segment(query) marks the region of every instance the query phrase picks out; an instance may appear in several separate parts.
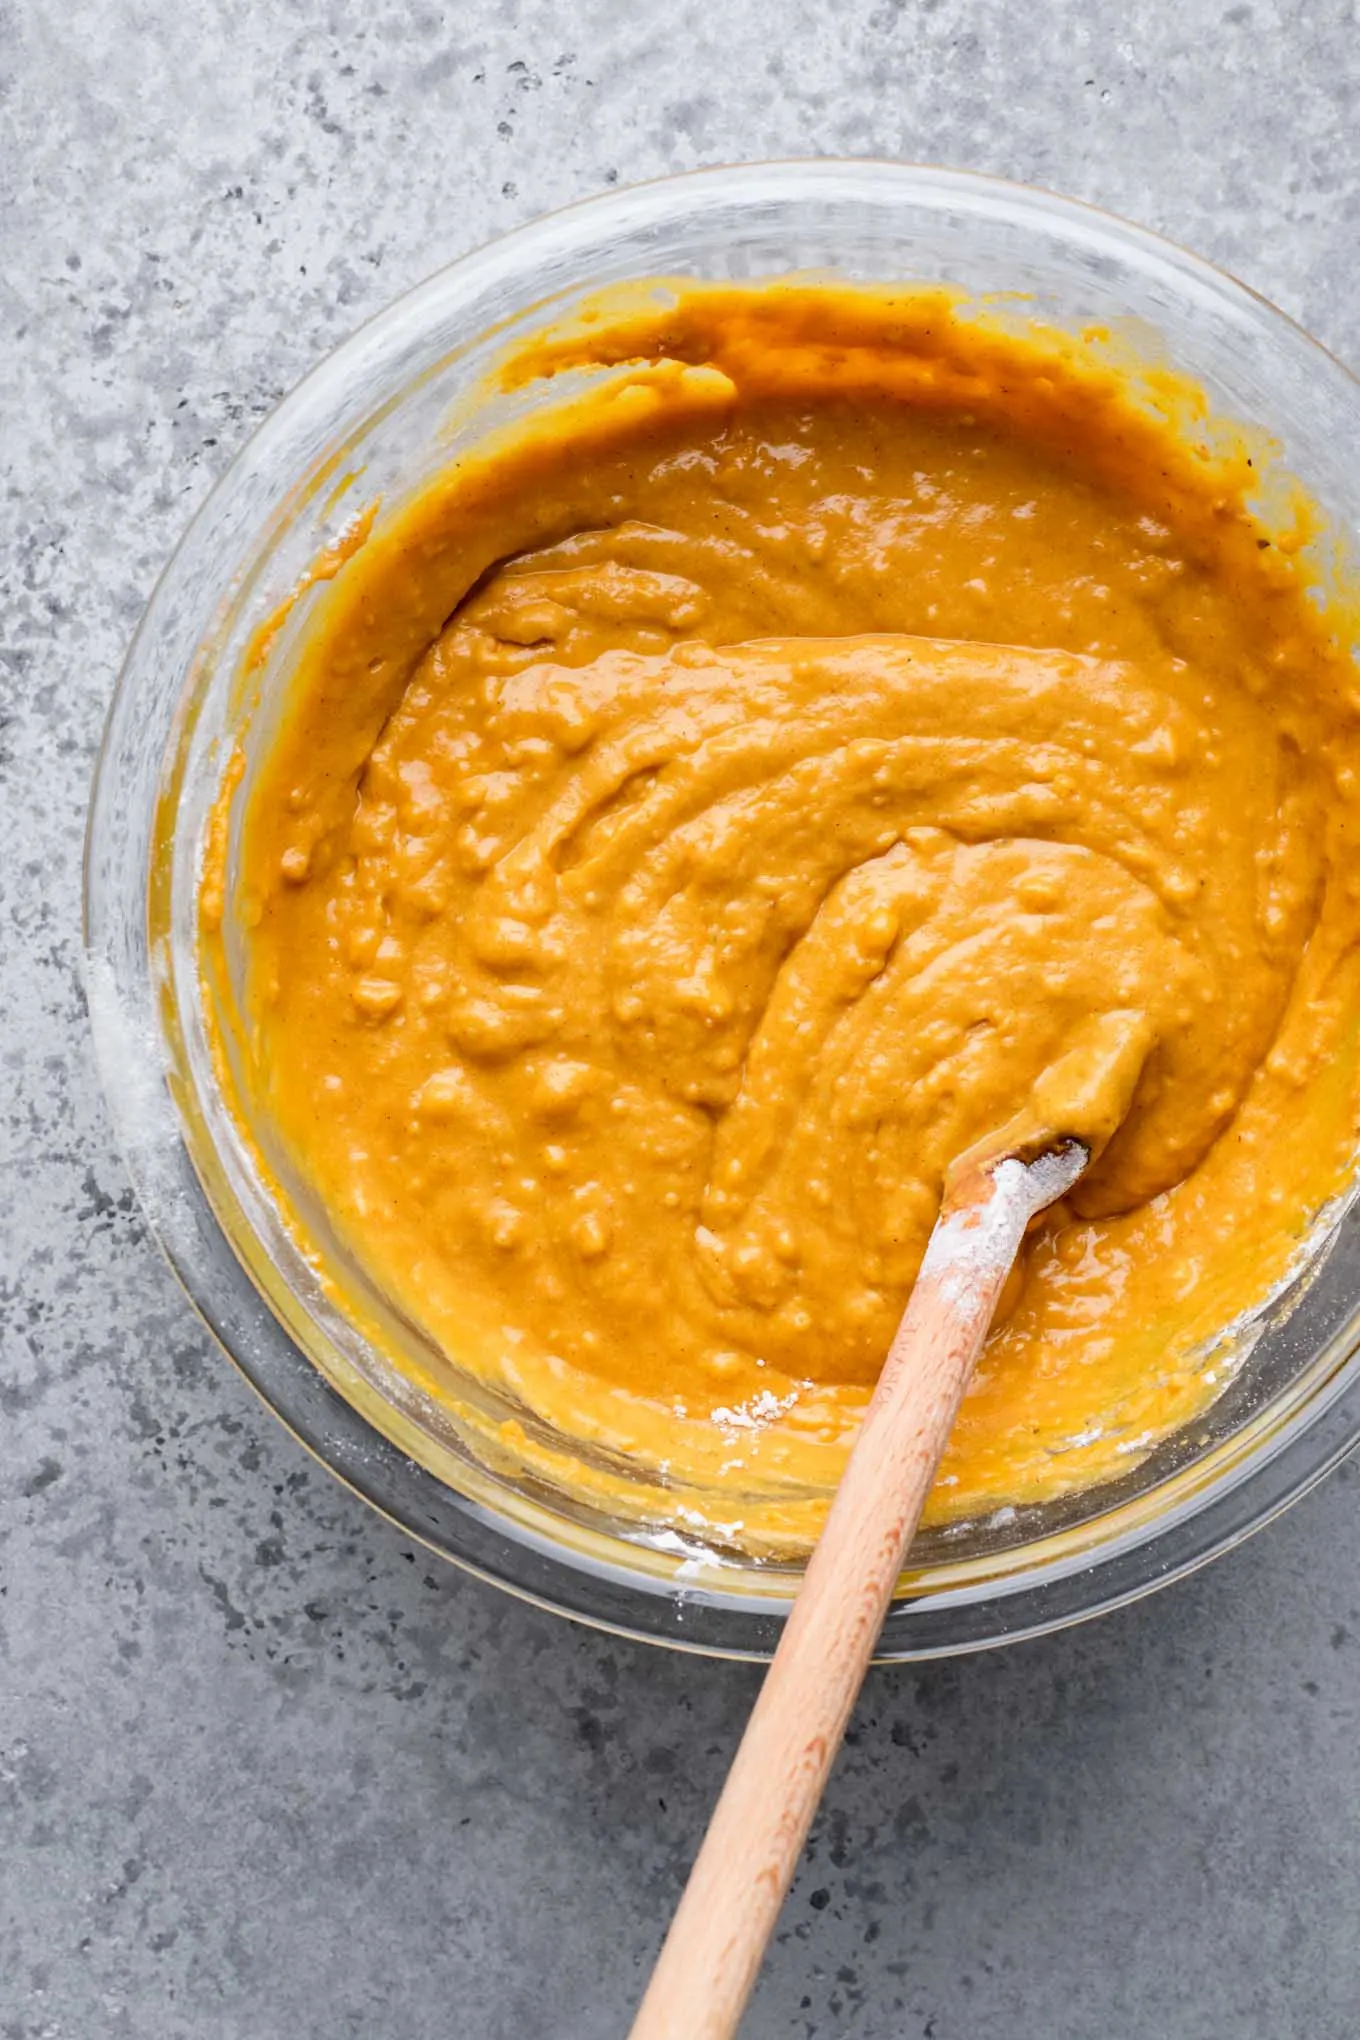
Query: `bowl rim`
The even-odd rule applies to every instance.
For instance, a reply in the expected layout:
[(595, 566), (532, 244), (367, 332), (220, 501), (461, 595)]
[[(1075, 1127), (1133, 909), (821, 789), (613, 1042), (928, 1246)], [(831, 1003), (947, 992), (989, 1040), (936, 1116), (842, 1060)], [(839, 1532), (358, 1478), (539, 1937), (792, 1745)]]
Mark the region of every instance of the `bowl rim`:
[[(521, 1598), (612, 1633), (710, 1655), (762, 1658), (771, 1650), (790, 1600), (771, 1596), (755, 1604), (587, 1560), (461, 1494), (411, 1459), (338, 1393), (271, 1311), (215, 1218), (168, 1097), (152, 1098), (145, 1078), (165, 1084), (161, 1063), (127, 1094), (128, 1061), (148, 1048), (128, 1025), (126, 963), (108, 942), (110, 907), (95, 854), (101, 831), (117, 813), (118, 734), (131, 713), (138, 658), (183, 560), (234, 487), (267, 460), (275, 438), (328, 382), (384, 352), (388, 336), (429, 317), (449, 299), (520, 273), (539, 244), (625, 228), (675, 204), (787, 195), (808, 183), (848, 193), (859, 180), (978, 205), (992, 217), (1057, 220), (1094, 243), (1134, 249), (1222, 303), (1225, 296), (1287, 333), (1360, 397), (1360, 383), (1336, 356), (1252, 286), (1166, 237), (1089, 203), (985, 173), (868, 157), (810, 158), (714, 166), (606, 189), (531, 220), (466, 252), (372, 314), (298, 380), (245, 440), (185, 528), (153, 587), (118, 675), (96, 759), (83, 852), (83, 932), (87, 997), (100, 1076), (119, 1143), (151, 1230), (192, 1305), (238, 1371), (319, 1464), (425, 1548)], [(1090, 1556), (1045, 1564), (1003, 1580), (983, 1597), (949, 1589), (894, 1603), (881, 1655), (895, 1661), (959, 1654), (1058, 1629), (1130, 1602), (1233, 1547), (1321, 1479), (1360, 1439), (1360, 1308), (1325, 1345), (1320, 1392), (1209, 1492), (1144, 1523)], [(964, 1600), (972, 1620), (944, 1637), (924, 1613), (955, 1615)]]

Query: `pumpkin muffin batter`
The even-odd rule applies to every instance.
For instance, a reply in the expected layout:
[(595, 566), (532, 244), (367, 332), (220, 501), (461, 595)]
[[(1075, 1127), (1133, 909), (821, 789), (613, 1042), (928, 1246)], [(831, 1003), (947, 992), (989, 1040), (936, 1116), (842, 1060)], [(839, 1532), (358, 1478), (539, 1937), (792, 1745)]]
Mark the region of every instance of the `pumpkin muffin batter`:
[(507, 1395), (502, 1447), (607, 1506), (629, 1509), (630, 1468), (671, 1489), (675, 1516), (726, 1542), (763, 1550), (812, 1535), (916, 1273), (950, 1162), (1086, 1060), (1118, 1062), (1127, 1110), (1077, 1194), (1036, 1231), (960, 1416), (927, 1521), (1047, 1499), (1125, 1471), (1218, 1392), (1246, 1342), (1240, 1326), (1293, 1265), (1320, 1208), (1344, 1186), (1356, 1143), (1360, 792), (1360, 688), (1340, 620), (1308, 588), (1306, 505), (1266, 506), (1250, 439), (1215, 427), (1183, 385), (1122, 370), (1102, 345), (989, 320), (946, 294), (677, 284), (601, 305), (501, 366), (502, 390), (556, 374), (560, 399), (476, 442), (332, 559), (289, 626), (295, 664), (283, 713), (223, 802), (202, 893), (211, 969), (224, 919), (244, 931), (243, 1025), (232, 1052), (243, 1117), (426, 1344), (402, 1363), (448, 1401), (468, 1373)]

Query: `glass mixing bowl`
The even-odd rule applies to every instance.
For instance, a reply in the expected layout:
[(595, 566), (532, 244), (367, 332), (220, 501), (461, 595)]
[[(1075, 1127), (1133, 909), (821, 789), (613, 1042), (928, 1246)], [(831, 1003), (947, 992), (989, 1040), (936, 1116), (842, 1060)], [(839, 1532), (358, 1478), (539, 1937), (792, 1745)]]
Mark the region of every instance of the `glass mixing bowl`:
[[(483, 1577), (552, 1608), (624, 1633), (697, 1650), (761, 1657), (771, 1649), (797, 1578), (791, 1569), (693, 1548), (669, 1526), (609, 1520), (496, 1451), (497, 1400), (469, 1384), (467, 1402), (445, 1407), (422, 1395), (336, 1300), (336, 1248), (321, 1212), (309, 1215), (307, 1253), (286, 1225), (222, 1097), (208, 1049), (195, 954), (195, 888), (202, 835), (224, 760), (247, 719), (258, 736), (287, 661), (274, 657), (247, 687), (242, 661), (249, 638), (364, 502), (400, 497), (486, 421), (464, 402), (496, 354), (592, 289), (667, 274), (739, 279), (814, 270), (857, 280), (948, 280), (972, 294), (1014, 293), (1027, 312), (1071, 331), (1113, 326), (1205, 387), (1215, 411), (1262, 426), (1277, 443), (1276, 463), (1303, 480), (1345, 547), (1360, 524), (1360, 386), (1298, 328), (1247, 289), (1156, 237), (1074, 203), (981, 177), (890, 164), (818, 162), (714, 170), (605, 196), (526, 227), (444, 270), (361, 329), (294, 391), (247, 445), (192, 524), (156, 589), (130, 650), (109, 715), (89, 817), (86, 877), (88, 989), (98, 1057), (117, 1128), (149, 1219), (191, 1297), (232, 1358), (284, 1422), (337, 1475), (411, 1535)], [(1114, 1486), (920, 1537), (882, 1638), (882, 1656), (901, 1660), (972, 1649), (1068, 1624), (1141, 1594), (1239, 1540), (1323, 1474), (1360, 1436), (1360, 1240), (1354, 1215), (1338, 1211), (1330, 1250), (1272, 1302), (1261, 1333), (1218, 1402)], [(363, 1291), (363, 1271), (345, 1268), (339, 1294)], [(366, 1296), (364, 1317), (382, 1320), (382, 1298)]]

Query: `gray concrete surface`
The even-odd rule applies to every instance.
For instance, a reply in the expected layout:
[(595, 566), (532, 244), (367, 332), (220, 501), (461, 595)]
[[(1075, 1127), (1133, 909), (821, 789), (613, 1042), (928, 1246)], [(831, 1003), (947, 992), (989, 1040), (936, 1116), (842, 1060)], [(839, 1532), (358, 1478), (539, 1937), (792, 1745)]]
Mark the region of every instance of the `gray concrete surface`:
[[(80, 821), (101, 718), (123, 647), (167, 549), (252, 425), (319, 355), (392, 295), (491, 233), (603, 185), (724, 159), (796, 153), (878, 153), (993, 169), (1104, 202), (1223, 259), (1353, 359), (1360, 358), (1360, 135), (1355, 8), (1336, 0), (986, 8), (969, 0), (733, 0), (727, 5), (518, 0), (409, 8), (395, 0), (282, 0), (270, 7), (145, 0), (11, 5), (0, 11), (0, 341), (3, 623), (0, 722), (0, 2026), (2, 2040), (408, 2040), (602, 2040), (621, 2033), (755, 1684), (750, 1670), (663, 1657), (580, 1633), (437, 1567), (320, 1474), (256, 1404), (193, 1320), (138, 1219), (92, 1081), (78, 971)], [(1068, 1637), (959, 1664), (872, 1677), (748, 2026), (754, 2040), (1123, 2040), (1351, 2040), (1360, 1999), (1360, 1481), (1353, 1466), (1248, 1547), (1165, 1596)]]

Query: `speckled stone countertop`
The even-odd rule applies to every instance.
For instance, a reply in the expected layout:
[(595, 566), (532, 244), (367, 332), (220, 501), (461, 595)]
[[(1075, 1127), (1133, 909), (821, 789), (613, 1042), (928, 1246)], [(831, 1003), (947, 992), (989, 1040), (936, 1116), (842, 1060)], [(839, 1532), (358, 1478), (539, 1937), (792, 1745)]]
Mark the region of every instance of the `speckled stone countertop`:
[[(79, 980), (79, 869), (83, 807), (101, 720), (125, 642), (174, 539), (252, 426), (321, 354), (399, 291), (492, 233), (601, 186), (724, 159), (870, 152), (995, 170), (1107, 204), (1225, 261), (1353, 361), (1360, 359), (1360, 41), (1351, 0), (985, 8), (968, 0), (738, 0), (736, 5), (467, 0), (456, 6), (315, 0), (233, 10), (196, 0), (6, 5), (0, 91), (4, 423), (0, 708), (0, 2040), (605, 2040), (622, 2032), (756, 1684), (754, 1670), (659, 1655), (580, 1632), (439, 1567), (327, 1479), (256, 1403), (190, 1313), (138, 1217), (95, 1089)], [(1353, 1464), (1244, 1549), (1168, 1593), (1081, 1631), (1004, 1654), (871, 1676), (749, 2021), (751, 2040), (1142, 2040), (1353, 2040), (1360, 1992), (1360, 1476)]]

